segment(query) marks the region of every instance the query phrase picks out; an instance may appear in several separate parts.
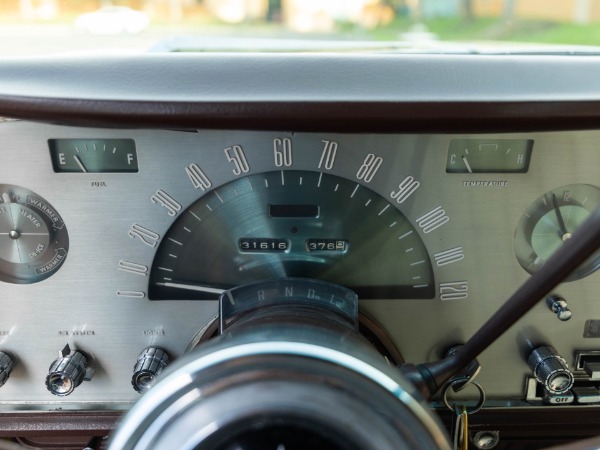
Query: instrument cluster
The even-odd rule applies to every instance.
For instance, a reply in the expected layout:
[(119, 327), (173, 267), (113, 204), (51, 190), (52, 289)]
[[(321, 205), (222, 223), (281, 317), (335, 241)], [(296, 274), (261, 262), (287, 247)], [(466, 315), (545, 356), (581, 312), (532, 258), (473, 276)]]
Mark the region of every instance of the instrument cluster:
[[(151, 384), (165, 366), (210, 337), (218, 322), (218, 295), (236, 286), (288, 277), (322, 280), (349, 288), (358, 295), (360, 311), (382, 331), (403, 360), (416, 363), (439, 359), (448, 349), (467, 340), (494, 311), (571, 236), (600, 203), (598, 131), (581, 131), (460, 135), (436, 134), (358, 134), (212, 130), (178, 131), (79, 128), (17, 121), (0, 123), (4, 158), (0, 194), (0, 281), (2, 313), (0, 320), (0, 403), (14, 409), (127, 409)], [(587, 376), (582, 356), (599, 351), (597, 324), (600, 255), (595, 254), (552, 294), (553, 300), (538, 305), (481, 356), (478, 380), (493, 406), (537, 404), (536, 378), (524, 350), (534, 342), (552, 348), (578, 376)]]

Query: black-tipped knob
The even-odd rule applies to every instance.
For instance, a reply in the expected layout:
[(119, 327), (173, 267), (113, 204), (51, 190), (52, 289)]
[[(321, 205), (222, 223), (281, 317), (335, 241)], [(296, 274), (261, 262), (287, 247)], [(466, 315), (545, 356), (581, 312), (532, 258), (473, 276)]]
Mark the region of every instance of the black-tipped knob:
[(60, 354), (61, 356), (54, 361), (49, 368), (49, 372), (46, 378), (46, 388), (53, 394), (59, 396), (66, 396), (72, 393), (82, 382), (86, 376), (86, 372), (88, 363), (87, 357), (80, 351), (71, 351), (67, 345)]
[(155, 383), (157, 377), (169, 363), (169, 355), (163, 350), (156, 347), (146, 347), (140, 354), (134, 367), (134, 373), (131, 381), (134, 388), (137, 392), (143, 393), (152, 387)]

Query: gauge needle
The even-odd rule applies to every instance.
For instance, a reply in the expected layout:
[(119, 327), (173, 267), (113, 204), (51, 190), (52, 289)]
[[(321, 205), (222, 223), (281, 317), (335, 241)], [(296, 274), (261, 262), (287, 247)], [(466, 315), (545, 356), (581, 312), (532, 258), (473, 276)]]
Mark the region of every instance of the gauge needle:
[(472, 169), (470, 165), (467, 160), (466, 156), (462, 156), (462, 159), (469, 173), (473, 173)]
[(220, 294), (226, 291), (223, 289), (213, 288), (205, 286), (168, 282), (162, 283), (156, 283), (157, 285), (167, 287), (183, 289), (202, 292), (209, 293)]
[(555, 194), (552, 194), (552, 200), (554, 209), (556, 213), (558, 223), (560, 230), (560, 235), (563, 241), (568, 239), (573, 235), (567, 231), (561, 212), (559, 207), (557, 198)]
[(74, 158), (77, 164), (82, 171), (82, 172), (87, 173), (87, 171), (84, 166), (80, 158), (76, 155), (74, 155)]

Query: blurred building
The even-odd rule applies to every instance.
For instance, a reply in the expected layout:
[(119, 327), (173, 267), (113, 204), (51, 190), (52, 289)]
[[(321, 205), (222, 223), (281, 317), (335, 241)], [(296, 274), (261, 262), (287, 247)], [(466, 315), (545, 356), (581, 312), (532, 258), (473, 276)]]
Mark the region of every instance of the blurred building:
[(204, 0), (204, 5), (208, 13), (222, 21), (228, 23), (238, 23), (249, 20), (259, 20), (267, 18), (269, 4), (268, 0)]
[[(512, 0), (514, 3), (514, 13), (515, 17), (530, 19), (540, 19), (554, 21), (573, 21), (577, 23), (587, 23), (600, 21), (600, 0)], [(481, 3), (485, 0), (480, 0), (477, 2)]]
[(587, 23), (600, 21), (600, 0), (408, 0), (413, 10), (418, 11), (422, 18), (447, 17), (457, 16), (464, 12), (464, 8), (469, 4), (474, 17), (495, 17), (514, 18), (566, 22)]
[(395, 13), (393, 8), (386, 2), (378, 0), (281, 0), (283, 20), (290, 29), (303, 32), (327, 32), (332, 30), (336, 24), (340, 22), (354, 24), (367, 28), (372, 28), (389, 23), (394, 17)]
[(19, 10), (21, 17), (22, 17), (28, 20), (34, 20), (38, 19), (45, 20), (49, 20), (53, 19), (58, 15), (59, 7), (57, 0), (19, 0)]

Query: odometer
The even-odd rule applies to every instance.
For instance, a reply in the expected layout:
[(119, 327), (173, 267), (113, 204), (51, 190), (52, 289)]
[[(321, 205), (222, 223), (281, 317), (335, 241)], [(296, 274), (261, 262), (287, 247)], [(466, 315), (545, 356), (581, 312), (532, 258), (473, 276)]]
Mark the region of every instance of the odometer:
[(259, 238), (241, 238), (239, 241), (239, 249), (242, 253), (263, 252), (285, 252), (290, 250), (290, 245), (288, 239)]

